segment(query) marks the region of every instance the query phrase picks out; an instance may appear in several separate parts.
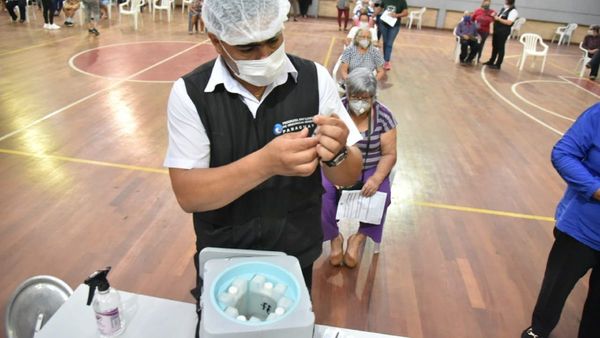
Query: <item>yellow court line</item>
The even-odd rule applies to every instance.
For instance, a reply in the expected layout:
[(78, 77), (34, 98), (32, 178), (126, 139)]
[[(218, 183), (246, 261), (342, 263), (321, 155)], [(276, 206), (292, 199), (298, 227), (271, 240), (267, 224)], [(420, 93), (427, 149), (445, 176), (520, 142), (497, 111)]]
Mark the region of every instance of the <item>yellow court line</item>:
[(323, 65), (326, 68), (328, 68), (328, 64), (332, 53), (333, 48), (336, 38), (332, 36), (329, 48), (324, 60)]
[(67, 37), (61, 39), (55, 40), (48, 42), (30, 46), (22, 48), (9, 51), (4, 53), (0, 53), (0, 57), (3, 56), (17, 53), (31, 49), (44, 46), (49, 45), (56, 43), (75, 37), (75, 35)]
[(38, 158), (45, 159), (51, 159), (64, 161), (69, 162), (87, 164), (108, 167), (116, 168), (139, 171), (147, 172), (152, 173), (167, 174), (169, 170), (155, 168), (138, 166), (114, 163), (76, 158), (56, 155), (52, 155), (40, 153), (41, 154), (5, 149), (0, 149), (0, 153), (15, 155)]
[(435, 203), (415, 201), (409, 201), (408, 204), (434, 208), (451, 210), (468, 212), (473, 213), (485, 214), (499, 216), (517, 218), (535, 220), (551, 222), (555, 222), (555, 219), (552, 217), (540, 216), (517, 213), (486, 209), (459, 206)]

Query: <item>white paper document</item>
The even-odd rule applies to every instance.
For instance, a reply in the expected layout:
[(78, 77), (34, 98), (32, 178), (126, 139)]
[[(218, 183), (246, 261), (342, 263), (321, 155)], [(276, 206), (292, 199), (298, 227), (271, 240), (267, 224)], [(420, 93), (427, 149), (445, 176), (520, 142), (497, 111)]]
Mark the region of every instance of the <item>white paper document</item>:
[(379, 224), (382, 218), (387, 194), (379, 191), (370, 197), (363, 197), (360, 190), (343, 190), (338, 206), (336, 215), (336, 219), (352, 219), (371, 224)]
[(398, 19), (391, 16), (389, 11), (386, 10), (381, 16), (380, 19), (387, 24), (392, 27), (394, 27)]

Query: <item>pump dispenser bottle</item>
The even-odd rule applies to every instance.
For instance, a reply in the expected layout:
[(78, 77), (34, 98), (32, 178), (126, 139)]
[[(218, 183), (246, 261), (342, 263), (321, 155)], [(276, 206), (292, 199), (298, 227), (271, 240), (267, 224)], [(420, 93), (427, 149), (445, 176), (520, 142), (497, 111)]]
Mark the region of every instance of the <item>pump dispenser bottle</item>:
[[(89, 285), (89, 291), (87, 305), (92, 304), (94, 311), (99, 332), (101, 338), (108, 338), (120, 335), (124, 329), (124, 322), (122, 316), (122, 309), (120, 297), (117, 291), (111, 287), (107, 279), (107, 275), (112, 267), (110, 267), (96, 271), (85, 280), (85, 284)], [(95, 294), (96, 288), (98, 292)]]

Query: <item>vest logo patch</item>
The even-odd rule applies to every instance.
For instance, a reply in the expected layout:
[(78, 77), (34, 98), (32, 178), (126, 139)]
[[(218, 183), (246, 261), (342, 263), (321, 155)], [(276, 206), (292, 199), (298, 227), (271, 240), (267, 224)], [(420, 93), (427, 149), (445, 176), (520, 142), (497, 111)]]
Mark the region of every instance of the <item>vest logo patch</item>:
[(307, 128), (309, 129), (309, 135), (313, 135), (312, 134), (316, 126), (313, 121), (313, 117), (305, 117), (301, 118), (297, 118), (285, 121), (281, 123), (276, 123), (273, 127), (273, 131), (274, 135), (279, 135), (288, 133), (301, 131), (302, 129)]

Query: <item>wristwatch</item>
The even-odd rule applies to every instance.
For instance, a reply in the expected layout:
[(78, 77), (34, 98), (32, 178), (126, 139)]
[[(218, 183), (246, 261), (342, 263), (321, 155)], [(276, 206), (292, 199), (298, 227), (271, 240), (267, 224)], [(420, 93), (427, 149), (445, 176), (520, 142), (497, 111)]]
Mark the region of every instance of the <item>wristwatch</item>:
[(348, 149), (345, 145), (336, 156), (332, 159), (328, 161), (323, 161), (323, 163), (329, 167), (335, 167), (342, 163), (348, 156)]

